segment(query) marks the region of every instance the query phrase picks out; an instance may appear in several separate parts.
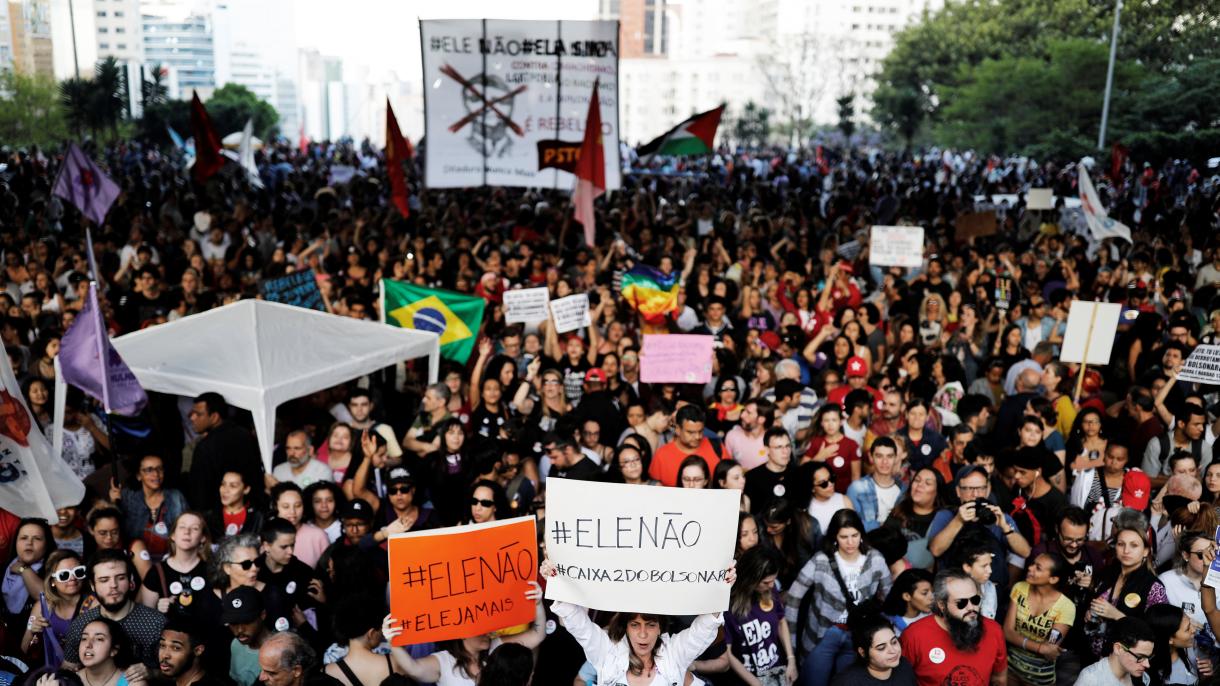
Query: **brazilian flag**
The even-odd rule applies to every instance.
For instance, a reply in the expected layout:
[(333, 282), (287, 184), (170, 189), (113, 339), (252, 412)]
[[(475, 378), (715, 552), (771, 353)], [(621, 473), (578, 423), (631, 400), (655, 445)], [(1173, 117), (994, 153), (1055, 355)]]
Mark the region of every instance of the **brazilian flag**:
[(485, 301), (480, 297), (467, 295), (445, 290), (428, 288), (401, 281), (382, 279), (381, 284), (383, 322), (393, 326), (431, 332), (439, 335), (441, 356), (465, 364), (473, 350), (484, 313)]

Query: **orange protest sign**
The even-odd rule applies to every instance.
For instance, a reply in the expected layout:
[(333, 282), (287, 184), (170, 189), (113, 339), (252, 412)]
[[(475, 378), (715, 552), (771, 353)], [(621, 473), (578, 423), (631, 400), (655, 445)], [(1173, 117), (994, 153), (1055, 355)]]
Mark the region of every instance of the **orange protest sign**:
[(403, 534), (389, 539), (390, 605), (391, 615), (404, 629), (393, 644), (404, 645), (470, 637), (531, 622), (536, 610), (524, 596), (537, 574), (538, 564), (534, 517), (518, 517), (510, 520)]

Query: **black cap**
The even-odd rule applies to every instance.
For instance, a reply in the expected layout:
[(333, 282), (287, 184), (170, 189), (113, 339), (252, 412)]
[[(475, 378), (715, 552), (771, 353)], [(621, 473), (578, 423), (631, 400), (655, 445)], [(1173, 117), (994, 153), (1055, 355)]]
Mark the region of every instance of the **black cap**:
[(406, 467), (402, 466), (398, 466), (390, 470), (388, 475), (387, 484), (391, 485), (398, 484), (414, 484), (414, 478)]
[(374, 517), (373, 509), (367, 502), (360, 498), (355, 498), (347, 503), (343, 508), (340, 515), (340, 519), (347, 519), (356, 518), (371, 522)]
[(220, 618), (221, 623), (226, 625), (235, 624), (243, 624), (252, 622), (259, 618), (263, 610), (262, 598), (257, 588), (246, 586), (241, 586), (223, 596)]

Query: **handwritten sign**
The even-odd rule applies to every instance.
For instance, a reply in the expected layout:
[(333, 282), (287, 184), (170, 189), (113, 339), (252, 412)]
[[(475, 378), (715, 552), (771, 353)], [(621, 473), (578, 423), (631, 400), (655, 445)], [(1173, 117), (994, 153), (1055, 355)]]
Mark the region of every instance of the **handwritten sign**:
[(997, 234), (998, 224), (995, 210), (989, 210), (959, 214), (955, 222), (955, 237), (959, 240), (965, 240), (970, 238), (990, 236)]
[(1187, 359), (1178, 377), (1178, 381), (1208, 384), (1220, 384), (1220, 345), (1198, 345)]
[(1118, 304), (1076, 300), (1072, 301), (1059, 359), (1063, 362), (1082, 363), (1094, 365), (1103, 365), (1109, 363), (1122, 306)]
[(536, 579), (538, 566), (535, 517), (520, 517), (486, 524), (454, 527), (395, 535), (389, 540), (390, 604), (391, 614), (404, 628), (394, 645), (406, 645), (473, 636), (531, 622), (536, 610), (525, 597), (530, 582)]
[(506, 323), (526, 323), (546, 320), (548, 316), (549, 291), (545, 286), (536, 288), (508, 290), (504, 292), (503, 297), (505, 319)]
[(305, 270), (290, 274), (281, 278), (266, 280), (262, 282), (262, 294), (267, 301), (288, 304), (310, 309), (325, 311), (325, 305), (314, 274), (313, 270)]
[(901, 226), (872, 226), (870, 234), (870, 264), (878, 266), (919, 267), (923, 263), (924, 231), (923, 227)]
[(548, 555), (560, 573), (547, 581), (546, 597), (601, 610), (641, 611), (664, 614), (695, 614), (721, 612), (727, 608), (730, 588), (724, 575), (733, 557), (740, 493), (732, 490), (684, 489), (554, 479), (547, 482), (545, 535)]
[(648, 383), (692, 383), (705, 384), (710, 381), (712, 374), (712, 357), (715, 338), (709, 335), (679, 334), (645, 334), (643, 338), (643, 346), (640, 357), (641, 371), (641, 381)]
[(589, 312), (589, 305), (588, 294), (580, 293), (549, 302), (557, 333), (561, 334), (589, 326), (591, 322)]
[(1055, 198), (1052, 189), (1046, 188), (1031, 188), (1028, 192), (1026, 198), (1026, 207), (1030, 210), (1050, 210), (1054, 209)]

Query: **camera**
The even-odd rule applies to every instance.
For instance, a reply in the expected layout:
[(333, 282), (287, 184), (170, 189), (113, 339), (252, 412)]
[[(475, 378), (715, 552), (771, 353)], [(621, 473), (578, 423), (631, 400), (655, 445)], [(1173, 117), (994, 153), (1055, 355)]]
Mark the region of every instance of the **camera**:
[(976, 521), (985, 526), (996, 525), (996, 517), (993, 511), (989, 509), (990, 503), (986, 498), (978, 498), (974, 500)]

